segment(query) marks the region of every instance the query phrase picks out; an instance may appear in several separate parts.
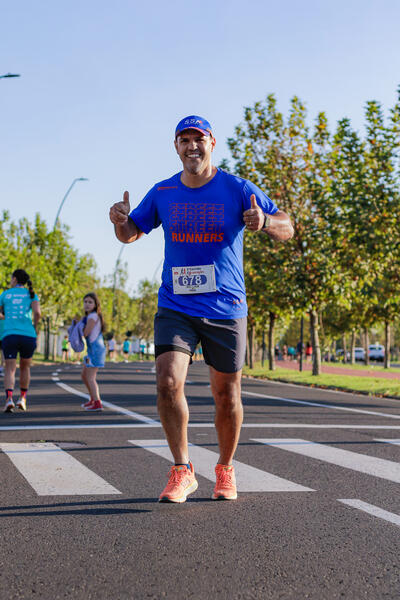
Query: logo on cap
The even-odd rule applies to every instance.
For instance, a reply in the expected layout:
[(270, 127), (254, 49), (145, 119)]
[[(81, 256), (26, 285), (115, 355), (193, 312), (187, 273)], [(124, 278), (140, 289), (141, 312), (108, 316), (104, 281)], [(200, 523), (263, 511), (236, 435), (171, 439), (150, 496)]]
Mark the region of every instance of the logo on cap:
[(205, 119), (195, 115), (191, 115), (181, 120), (178, 124), (175, 131), (175, 137), (177, 137), (180, 133), (186, 129), (195, 129), (202, 132), (205, 135), (212, 135), (212, 129), (210, 123)]

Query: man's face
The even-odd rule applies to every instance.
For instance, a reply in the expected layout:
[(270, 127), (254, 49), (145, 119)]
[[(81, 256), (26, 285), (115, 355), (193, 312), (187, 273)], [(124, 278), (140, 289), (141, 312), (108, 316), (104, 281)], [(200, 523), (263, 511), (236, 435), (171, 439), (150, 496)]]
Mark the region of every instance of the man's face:
[(199, 131), (192, 129), (188, 129), (179, 134), (175, 142), (175, 147), (186, 171), (194, 175), (202, 173), (211, 163), (211, 155), (215, 145), (215, 139), (210, 135), (204, 135)]

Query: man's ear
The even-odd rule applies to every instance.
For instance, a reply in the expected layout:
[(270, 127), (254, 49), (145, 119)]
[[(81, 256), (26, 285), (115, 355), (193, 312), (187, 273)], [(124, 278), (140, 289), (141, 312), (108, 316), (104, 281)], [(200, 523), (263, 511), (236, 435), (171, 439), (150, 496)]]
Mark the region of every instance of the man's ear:
[(214, 149), (216, 144), (216, 140), (213, 136), (211, 140), (212, 152)]
[(174, 145), (177, 152), (178, 152), (178, 150), (177, 139), (174, 140)]

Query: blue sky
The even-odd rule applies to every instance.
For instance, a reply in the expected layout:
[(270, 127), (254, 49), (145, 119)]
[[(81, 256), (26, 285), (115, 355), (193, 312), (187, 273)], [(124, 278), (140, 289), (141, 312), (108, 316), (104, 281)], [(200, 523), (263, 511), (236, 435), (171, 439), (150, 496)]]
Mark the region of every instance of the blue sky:
[[(129, 190), (133, 208), (154, 184), (180, 170), (180, 163), (173, 147), (173, 133), (178, 120), (189, 114), (200, 114), (212, 123), (217, 141), (214, 163), (230, 155), (225, 142), (242, 119), (244, 108), (274, 92), (280, 109), (286, 113), (291, 96), (298, 95), (308, 106), (310, 124), (320, 110), (326, 111), (332, 129), (337, 120), (347, 115), (361, 131), (365, 101), (376, 98), (388, 109), (394, 104), (400, 79), (400, 46), (399, 42), (400, 4), (397, 0), (273, 1), (265, 0), (204, 0), (200, 3), (180, 0), (143, 2), (128, 0), (41, 1), (16, 0), (0, 3), (0, 75), (9, 72), (21, 73), (20, 79), (0, 79), (0, 208), (8, 208), (14, 220), (26, 215), (30, 219), (39, 211), (51, 228), (59, 205), (72, 180), (84, 176), (90, 181), (76, 183), (62, 210), (60, 220), (70, 226), (71, 241), (80, 251), (93, 253), (101, 276), (112, 274), (120, 247), (107, 216), (110, 205), (122, 198), (123, 190)], [(163, 249), (161, 228), (124, 249), (121, 257), (128, 262), (129, 290), (134, 290), (141, 278), (157, 276)]]

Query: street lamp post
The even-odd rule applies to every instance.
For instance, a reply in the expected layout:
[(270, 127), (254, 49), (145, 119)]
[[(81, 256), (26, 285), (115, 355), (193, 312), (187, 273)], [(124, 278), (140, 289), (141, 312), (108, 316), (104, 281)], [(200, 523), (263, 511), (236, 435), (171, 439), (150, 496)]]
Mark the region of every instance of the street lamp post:
[(58, 209), (53, 228), (53, 232), (55, 230), (59, 216), (59, 215), (64, 204), (66, 199), (68, 196), (74, 185), (77, 181), (88, 181), (88, 179), (86, 178), (81, 178), (83, 177), (74, 179), (63, 198)]
[(119, 252), (117, 260), (115, 266), (113, 278), (113, 290), (112, 311), (112, 319), (114, 320), (116, 316), (117, 312), (116, 305), (116, 285), (117, 273), (122, 253), (125, 246), (126, 245), (122, 244)]

